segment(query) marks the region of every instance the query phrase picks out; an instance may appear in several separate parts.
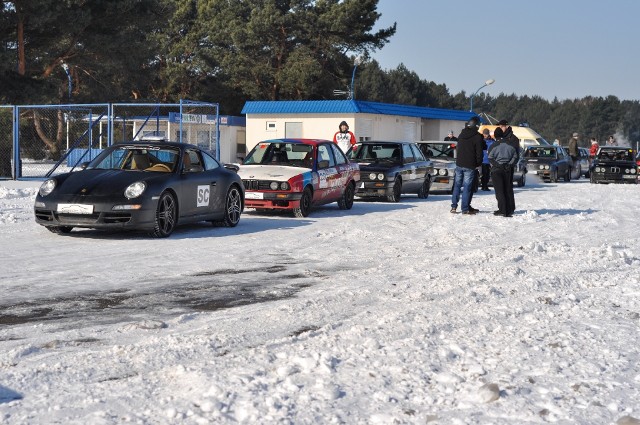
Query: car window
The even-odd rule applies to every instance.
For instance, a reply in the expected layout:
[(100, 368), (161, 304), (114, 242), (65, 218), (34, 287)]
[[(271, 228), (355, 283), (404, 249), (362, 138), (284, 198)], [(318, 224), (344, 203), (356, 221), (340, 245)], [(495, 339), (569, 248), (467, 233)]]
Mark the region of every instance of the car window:
[(152, 146), (137, 146), (123, 145), (103, 152), (88, 165), (88, 168), (101, 169), (114, 169), (144, 171), (155, 172), (170, 172), (174, 170), (179, 153), (177, 149)]
[(333, 144), (331, 145), (336, 162), (337, 165), (347, 164), (347, 160), (345, 154), (339, 149), (337, 145)]
[(220, 167), (220, 165), (215, 158), (214, 158), (206, 152), (202, 152), (202, 156), (204, 161), (204, 166), (205, 170), (212, 170)]
[(453, 159), (455, 158), (454, 154), (456, 145), (452, 143), (419, 143), (418, 145), (420, 149), (423, 153), (426, 158), (434, 158)]
[(335, 166), (335, 161), (332, 153), (332, 149), (330, 144), (322, 144), (318, 146), (318, 168), (321, 169), (327, 168)]
[(402, 152), (403, 158), (405, 163), (410, 163), (415, 162), (415, 159), (413, 153), (409, 144), (402, 144)]
[(382, 143), (368, 142), (368, 143), (355, 144), (350, 153), (350, 157), (353, 161), (360, 162), (369, 162), (382, 161), (387, 162), (400, 163), (402, 158), (402, 149), (399, 143)]
[(422, 152), (418, 147), (417, 145), (413, 144), (411, 145), (410, 145), (415, 157), (416, 161), (424, 161), (426, 160), (422, 153)]
[(183, 158), (183, 171), (188, 172), (200, 172), (204, 171), (203, 162), (198, 151), (190, 149), (184, 151)]

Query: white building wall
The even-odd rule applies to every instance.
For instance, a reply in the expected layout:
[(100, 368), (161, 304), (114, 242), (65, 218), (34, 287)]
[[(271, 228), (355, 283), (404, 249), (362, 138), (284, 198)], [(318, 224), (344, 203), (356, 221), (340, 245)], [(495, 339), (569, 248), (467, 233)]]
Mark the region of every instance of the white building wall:
[(441, 120), (423, 120), (422, 129), (422, 136), (420, 140), (443, 140), (448, 135), (449, 131), (453, 131), (454, 135), (457, 137), (465, 125), (465, 121)]

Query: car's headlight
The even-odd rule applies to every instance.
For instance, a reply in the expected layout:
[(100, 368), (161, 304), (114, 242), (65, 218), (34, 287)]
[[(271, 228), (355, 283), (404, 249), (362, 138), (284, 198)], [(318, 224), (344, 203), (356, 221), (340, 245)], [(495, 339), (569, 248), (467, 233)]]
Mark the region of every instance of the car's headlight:
[(280, 189), (283, 190), (289, 190), (290, 188), (290, 184), (289, 186), (288, 182), (282, 182), (280, 185)]
[(544, 165), (539, 165), (539, 169), (543, 170), (544, 169)]
[(271, 182), (270, 185), (270, 189), (273, 190), (277, 190), (279, 186), (279, 183), (277, 182)]
[(53, 191), (56, 186), (56, 180), (54, 179), (49, 179), (42, 183), (42, 184), (39, 189), (39, 195), (43, 197), (47, 196), (49, 194)]
[(369, 179), (371, 180), (375, 180), (376, 178), (376, 174), (374, 173), (370, 173), (369, 175)]
[(447, 170), (445, 169), (439, 169), (438, 172), (439, 175), (443, 176), (447, 175)]
[(127, 199), (131, 199), (135, 198), (139, 196), (145, 191), (146, 187), (146, 183), (141, 181), (133, 183), (127, 187), (124, 193), (124, 194)]
[(379, 173), (377, 176), (380, 181), (385, 180), (385, 174), (383, 173)]

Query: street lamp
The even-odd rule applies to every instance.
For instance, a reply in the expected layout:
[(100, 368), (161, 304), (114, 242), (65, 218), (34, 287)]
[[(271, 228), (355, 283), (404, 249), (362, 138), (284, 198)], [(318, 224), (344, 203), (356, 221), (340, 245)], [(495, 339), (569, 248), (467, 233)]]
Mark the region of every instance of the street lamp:
[(357, 56), (354, 60), (354, 67), (353, 69), (351, 82), (349, 94), (349, 98), (350, 100), (355, 98), (354, 85), (355, 74), (356, 72), (357, 67), (361, 62), (362, 61), (361, 56)]
[(490, 79), (486, 81), (484, 85), (483, 85), (479, 88), (471, 95), (470, 100), (470, 112), (473, 112), (473, 99), (476, 94), (483, 88), (494, 83), (495, 81), (494, 79)]
[(66, 63), (63, 62), (61, 65), (65, 72), (68, 78), (68, 95), (69, 101), (71, 101), (72, 87), (72, 79), (70, 74), (69, 67)]

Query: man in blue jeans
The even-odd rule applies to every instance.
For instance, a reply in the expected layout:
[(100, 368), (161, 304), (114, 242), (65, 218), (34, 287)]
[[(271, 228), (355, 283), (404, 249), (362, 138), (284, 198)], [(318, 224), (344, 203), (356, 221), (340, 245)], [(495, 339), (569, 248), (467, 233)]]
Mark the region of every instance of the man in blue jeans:
[(461, 206), (462, 214), (469, 215), (475, 214), (479, 211), (470, 205), (473, 193), (473, 185), (476, 174), (476, 168), (482, 164), (483, 156), (482, 145), (483, 137), (478, 131), (480, 125), (480, 121), (478, 117), (472, 117), (468, 122), (458, 137), (458, 141), (456, 149), (457, 153), (455, 174), (450, 213), (456, 213), (462, 191), (462, 199)]

